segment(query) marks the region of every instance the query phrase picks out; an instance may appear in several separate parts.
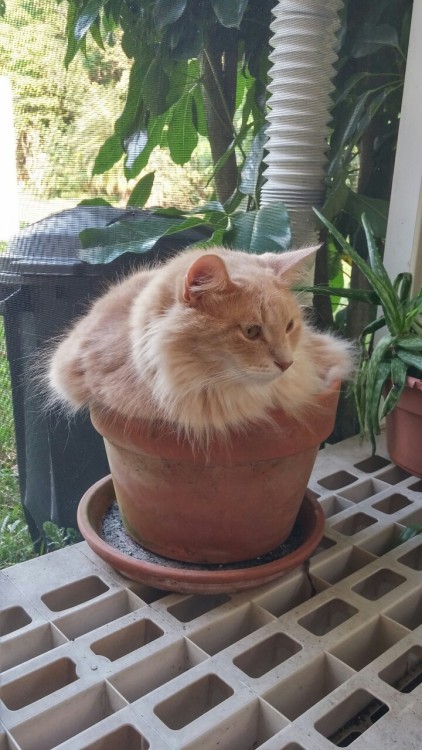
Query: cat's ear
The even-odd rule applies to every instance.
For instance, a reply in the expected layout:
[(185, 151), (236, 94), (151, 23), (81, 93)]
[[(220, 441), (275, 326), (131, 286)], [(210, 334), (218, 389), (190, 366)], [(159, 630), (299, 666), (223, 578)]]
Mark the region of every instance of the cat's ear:
[(217, 293), (224, 293), (232, 290), (236, 287), (229, 277), (224, 261), (219, 256), (212, 254), (204, 254), (195, 260), (190, 267), (185, 277), (183, 297), (184, 301), (193, 304), (197, 302), (202, 298), (204, 294), (212, 292)]
[(269, 267), (278, 275), (297, 277), (309, 267), (308, 259), (315, 255), (320, 245), (302, 248), (297, 250), (278, 253), (265, 253), (259, 256), (260, 262)]

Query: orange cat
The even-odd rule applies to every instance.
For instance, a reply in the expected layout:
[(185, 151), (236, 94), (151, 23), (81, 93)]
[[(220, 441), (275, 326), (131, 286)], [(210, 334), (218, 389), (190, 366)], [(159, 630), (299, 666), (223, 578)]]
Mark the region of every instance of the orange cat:
[(187, 250), (159, 267), (135, 273), (109, 289), (76, 324), (59, 345), (50, 362), (49, 379), (56, 399), (69, 405), (75, 410), (94, 403), (128, 417), (141, 417), (168, 423), (194, 440), (206, 439), (216, 432), (221, 434), (268, 417), (270, 410), (281, 408), (293, 416), (304, 418), (316, 395), (331, 382), (349, 376), (351, 368), (350, 346), (332, 335), (315, 332), (303, 319), (301, 308), (290, 288), (307, 259), (318, 248), (309, 248), (281, 254), (254, 255), (222, 248), (208, 250)]

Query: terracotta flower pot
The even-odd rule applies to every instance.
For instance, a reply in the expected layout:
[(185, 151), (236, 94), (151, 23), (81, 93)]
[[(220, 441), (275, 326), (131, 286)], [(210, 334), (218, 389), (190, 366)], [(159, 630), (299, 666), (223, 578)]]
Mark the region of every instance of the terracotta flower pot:
[(422, 379), (408, 377), (405, 388), (397, 405), (387, 418), (387, 448), (390, 456), (394, 463), (415, 476), (422, 477)]
[(320, 444), (332, 432), (338, 400), (338, 384), (317, 397), (315, 408), (301, 423), (280, 412), (273, 413), (274, 426), (258, 425), (240, 434), (233, 434), (227, 446), (215, 441), (206, 451), (192, 449), (189, 443), (180, 441), (164, 427), (160, 429), (140, 420), (128, 421), (117, 414), (93, 409), (91, 415), (93, 425), (104, 438), (116, 495), (121, 515), (127, 530), (143, 547), (165, 557), (181, 561), (201, 563), (225, 563), (251, 559), (271, 551), (289, 536), (299, 511)]

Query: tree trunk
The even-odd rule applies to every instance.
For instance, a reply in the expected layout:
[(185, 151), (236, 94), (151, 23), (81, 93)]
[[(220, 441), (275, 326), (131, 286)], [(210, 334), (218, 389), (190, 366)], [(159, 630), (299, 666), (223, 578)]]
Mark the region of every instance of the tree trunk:
[[(236, 34), (233, 30), (227, 29), (210, 36), (200, 59), (208, 133), (214, 168), (227, 151), (234, 140), (233, 118), (235, 110), (237, 71), (237, 59), (238, 55)], [(238, 178), (236, 159), (234, 151), (215, 174), (214, 179), (218, 201), (225, 203), (236, 190)]]

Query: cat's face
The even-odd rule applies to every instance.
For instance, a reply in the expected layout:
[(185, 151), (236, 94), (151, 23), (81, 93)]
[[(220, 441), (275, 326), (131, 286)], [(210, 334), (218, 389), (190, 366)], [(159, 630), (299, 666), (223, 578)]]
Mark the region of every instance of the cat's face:
[(187, 383), (202, 379), (204, 385), (228, 383), (268, 383), (283, 376), (293, 362), (303, 327), (301, 311), (295, 296), (290, 292), (285, 277), (266, 263), (266, 256), (241, 257), (238, 253), (232, 264), (212, 255), (204, 256), (187, 270), (180, 299), (182, 309), (170, 319), (163, 339), (168, 375), (180, 382), (185, 377)]

